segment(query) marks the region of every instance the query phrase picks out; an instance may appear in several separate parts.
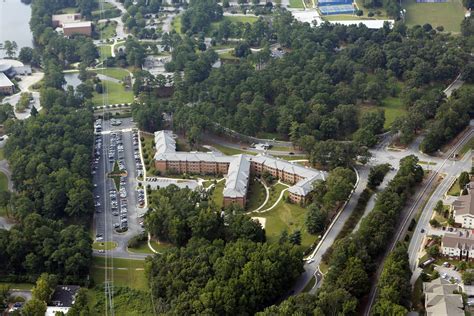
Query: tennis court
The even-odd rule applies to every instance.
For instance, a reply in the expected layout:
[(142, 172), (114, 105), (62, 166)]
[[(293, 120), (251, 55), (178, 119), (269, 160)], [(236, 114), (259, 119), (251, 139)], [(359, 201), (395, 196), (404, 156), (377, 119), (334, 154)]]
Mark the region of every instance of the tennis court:
[(341, 14), (354, 13), (355, 9), (352, 5), (348, 4), (343, 4), (345, 5), (332, 5), (320, 6), (319, 9), (322, 15), (332, 15)]

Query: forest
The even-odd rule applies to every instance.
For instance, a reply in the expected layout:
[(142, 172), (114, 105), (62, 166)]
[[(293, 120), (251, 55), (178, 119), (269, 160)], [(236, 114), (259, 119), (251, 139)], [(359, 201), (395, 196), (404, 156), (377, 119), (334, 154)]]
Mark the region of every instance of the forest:
[[(211, 130), (217, 132), (215, 122), (244, 134), (254, 136), (263, 134), (290, 140), (306, 151), (315, 162), (321, 161), (316, 145), (326, 140), (353, 141), (357, 147), (374, 145), (377, 140), (375, 136), (385, 130), (384, 126), (383, 101), (388, 98), (399, 98), (407, 114), (400, 116), (392, 125), (392, 130), (399, 134), (400, 143), (407, 145), (432, 120), (443, 115), (443, 110), (448, 102), (441, 91), (463, 70), (470, 44), (462, 38), (439, 32), (428, 25), (407, 28), (403, 23), (397, 23), (391, 28), (387, 26), (377, 30), (371, 30), (363, 26), (347, 26), (324, 24), (316, 28), (294, 20), (289, 12), (276, 10), (272, 22), (262, 19), (252, 25), (247, 25), (248, 29), (243, 35), (243, 42), (235, 48), (236, 57), (241, 45), (260, 46), (262, 50), (244, 53), (237, 63), (224, 63), (219, 69), (211, 68), (215, 60), (212, 52), (195, 53), (199, 44), (188, 38), (171, 35), (169, 45), (174, 59), (166, 66), (169, 71), (184, 70), (184, 76), (175, 75), (175, 92), (172, 102), (175, 128), (184, 133), (194, 126), (200, 131)], [(281, 45), (287, 52), (283, 58), (271, 58), (269, 44)], [(465, 125), (465, 118), (459, 118), (455, 125), (461, 128)], [(375, 113), (366, 110), (369, 106)], [(446, 140), (453, 136), (448, 133)]]
[[(92, 187), (90, 176), (90, 161), (93, 142), (92, 111), (83, 104), (83, 98), (72, 89), (63, 89), (65, 82), (62, 69), (72, 63), (80, 61), (89, 67), (97, 55), (97, 50), (91, 40), (81, 36), (71, 39), (67, 39), (57, 34), (51, 26), (51, 14), (62, 8), (76, 5), (75, 1), (57, 1), (39, 0), (32, 3), (32, 15), (30, 23), (36, 44), (34, 54), (43, 67), (45, 75), (41, 85), (41, 112), (33, 111), (28, 119), (22, 121), (7, 119), (4, 124), (5, 131), (9, 136), (5, 149), (5, 156), (10, 165), (15, 192), (10, 194), (2, 194), (1, 203), (18, 222), (10, 231), (0, 230), (0, 265), (2, 269), (1, 280), (32, 282), (43, 272), (57, 275), (63, 282), (85, 284), (92, 256), (91, 239), (87, 228), (93, 210)], [(80, 10), (87, 15), (88, 1), (81, 1)], [(7, 118), (11, 115), (2, 108)]]

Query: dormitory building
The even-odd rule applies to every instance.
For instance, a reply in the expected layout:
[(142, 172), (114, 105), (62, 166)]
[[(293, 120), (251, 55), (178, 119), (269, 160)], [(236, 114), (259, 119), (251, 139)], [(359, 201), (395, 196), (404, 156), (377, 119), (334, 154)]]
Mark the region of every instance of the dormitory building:
[(155, 168), (162, 173), (177, 173), (227, 175), (223, 194), (225, 206), (235, 203), (245, 208), (250, 175), (258, 176), (268, 171), (273, 177), (293, 186), (288, 189), (290, 200), (295, 203), (304, 203), (307, 196), (312, 190), (313, 181), (325, 179), (325, 172), (297, 165), (281, 159), (266, 155), (251, 156), (242, 154), (233, 156), (229, 156), (213, 152), (208, 153), (200, 152), (176, 152), (176, 144), (171, 131), (157, 131), (155, 135)]

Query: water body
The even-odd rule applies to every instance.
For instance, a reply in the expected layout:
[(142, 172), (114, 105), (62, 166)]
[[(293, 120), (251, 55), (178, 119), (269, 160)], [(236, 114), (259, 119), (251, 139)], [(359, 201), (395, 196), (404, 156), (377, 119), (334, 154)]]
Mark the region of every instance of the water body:
[[(14, 41), (18, 44), (17, 56), (22, 46), (23, 47), (33, 47), (33, 36), (30, 30), (29, 23), (31, 15), (31, 6), (23, 3), (19, 0), (0, 0), (0, 43), (3, 43), (7, 40)], [(4, 56), (4, 50), (0, 50), (0, 58)]]

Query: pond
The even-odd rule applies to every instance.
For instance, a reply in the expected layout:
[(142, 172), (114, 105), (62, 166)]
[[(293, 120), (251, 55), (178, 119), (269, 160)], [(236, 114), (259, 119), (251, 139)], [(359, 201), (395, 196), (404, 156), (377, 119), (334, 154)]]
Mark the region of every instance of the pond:
[[(29, 24), (31, 13), (31, 6), (23, 3), (19, 0), (0, 0), (0, 43), (4, 43), (6, 40), (15, 41), (18, 47), (17, 56), (22, 46), (23, 47), (33, 47), (33, 36), (30, 30)], [(4, 50), (0, 50), (0, 58), (5, 56)]]

